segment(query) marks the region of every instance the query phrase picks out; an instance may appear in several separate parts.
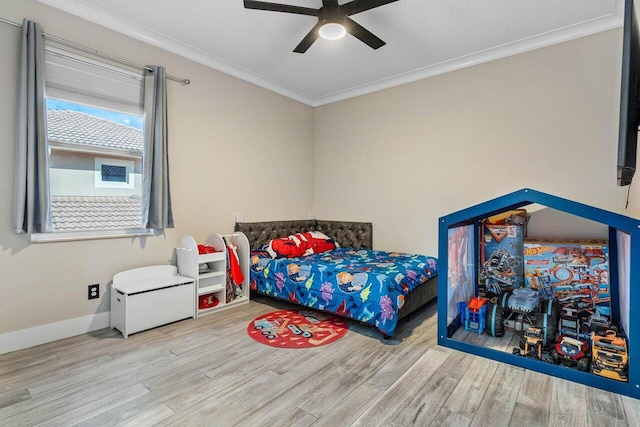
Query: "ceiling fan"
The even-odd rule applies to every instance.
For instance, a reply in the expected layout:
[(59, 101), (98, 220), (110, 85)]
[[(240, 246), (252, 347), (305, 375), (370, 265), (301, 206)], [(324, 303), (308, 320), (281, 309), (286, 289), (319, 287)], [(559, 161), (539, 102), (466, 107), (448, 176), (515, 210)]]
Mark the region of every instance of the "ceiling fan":
[(377, 49), (385, 45), (385, 42), (350, 18), (349, 16), (397, 1), (398, 0), (354, 0), (339, 6), (338, 0), (322, 0), (323, 6), (318, 9), (298, 6), (250, 0), (244, 0), (244, 8), (314, 16), (318, 17), (318, 22), (302, 40), (292, 52), (303, 53), (320, 37), (328, 39), (338, 39), (348, 33), (357, 38), (372, 48)]

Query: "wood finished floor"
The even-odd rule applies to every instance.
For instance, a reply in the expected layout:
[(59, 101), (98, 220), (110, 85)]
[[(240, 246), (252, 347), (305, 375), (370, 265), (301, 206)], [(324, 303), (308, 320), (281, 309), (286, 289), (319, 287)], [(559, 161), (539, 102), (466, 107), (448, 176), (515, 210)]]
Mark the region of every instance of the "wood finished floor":
[(351, 322), (348, 334), (336, 343), (314, 349), (276, 349), (259, 344), (246, 335), (246, 326), (256, 316), (288, 305), (261, 298), (249, 304), (197, 319), (190, 319), (130, 336), (126, 341), (118, 332), (107, 329), (0, 356), (0, 426), (46, 425), (51, 426), (171, 425), (176, 426), (485, 426), (640, 426), (640, 401), (441, 347), (436, 344), (436, 305), (432, 302), (401, 323), (393, 340), (384, 343), (376, 329)]

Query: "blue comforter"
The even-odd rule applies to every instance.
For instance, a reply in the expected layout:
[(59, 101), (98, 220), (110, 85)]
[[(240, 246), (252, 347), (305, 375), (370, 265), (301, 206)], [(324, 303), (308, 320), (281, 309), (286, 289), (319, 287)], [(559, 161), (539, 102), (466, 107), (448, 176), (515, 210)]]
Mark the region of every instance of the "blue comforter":
[(419, 255), (367, 250), (355, 250), (347, 248), (339, 248), (331, 251), (304, 257), (272, 259), (265, 252), (252, 252), (251, 263), (251, 288), (261, 293), (319, 310), (330, 312), (376, 326), (384, 334), (392, 336), (398, 320), (397, 315), (404, 302), (405, 295), (430, 278), (437, 274), (437, 262), (435, 258)]

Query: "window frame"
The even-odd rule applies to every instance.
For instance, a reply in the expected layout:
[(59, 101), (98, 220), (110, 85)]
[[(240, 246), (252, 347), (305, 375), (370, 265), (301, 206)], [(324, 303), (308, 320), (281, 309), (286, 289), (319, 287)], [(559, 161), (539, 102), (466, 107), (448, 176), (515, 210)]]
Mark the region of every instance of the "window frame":
[[(94, 161), (94, 167), (93, 188), (134, 189), (136, 185), (135, 172), (135, 161), (131, 159), (123, 159), (95, 156)], [(45, 233), (31, 233), (30, 241), (35, 243), (103, 239), (157, 235), (157, 230), (141, 227), (132, 228), (82, 230), (55, 230)], [(46, 48), (69, 57), (78, 58), (103, 70), (110, 70), (130, 78), (135, 73), (130, 69), (84, 53), (79, 54), (74, 49), (61, 48), (48, 45)], [(81, 92), (82, 101), (75, 99), (66, 99), (60, 96), (59, 91), (54, 90), (49, 93), (45, 87), (45, 100), (54, 99), (120, 113), (136, 115), (130, 111), (124, 111), (109, 105), (104, 105), (100, 99), (88, 93)], [(126, 166), (127, 182), (103, 181), (101, 171), (102, 165)], [(140, 72), (142, 86), (144, 89), (144, 74)], [(144, 149), (141, 154), (140, 159), (144, 166)], [(102, 152), (102, 156), (110, 156), (110, 152)], [(47, 185), (51, 186), (51, 180), (47, 179)], [(144, 101), (140, 108), (144, 112)], [(48, 200), (50, 210), (52, 201)], [(48, 150), (51, 156), (51, 145)], [(144, 133), (144, 123), (141, 129)], [(121, 152), (113, 155), (121, 155)], [(144, 193), (144, 187), (140, 190)]]

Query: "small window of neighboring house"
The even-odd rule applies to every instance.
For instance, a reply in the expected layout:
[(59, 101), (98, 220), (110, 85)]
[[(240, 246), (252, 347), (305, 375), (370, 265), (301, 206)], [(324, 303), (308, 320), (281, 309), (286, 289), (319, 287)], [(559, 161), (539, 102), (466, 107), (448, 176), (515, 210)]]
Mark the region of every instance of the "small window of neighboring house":
[(71, 238), (93, 233), (99, 235), (139, 233), (147, 232), (142, 226), (142, 181), (144, 106), (144, 79), (141, 71), (124, 69), (120, 66), (47, 44), (45, 51), (47, 130), (49, 149), (49, 185), (53, 233), (67, 233)]
[(95, 174), (94, 184), (96, 188), (134, 188), (135, 175), (134, 172), (134, 162), (127, 160), (108, 159), (96, 157), (94, 162), (95, 166), (94, 170)]
[(108, 182), (121, 183), (127, 183), (127, 170), (126, 166), (118, 166), (105, 164), (101, 164), (101, 181), (104, 183)]

